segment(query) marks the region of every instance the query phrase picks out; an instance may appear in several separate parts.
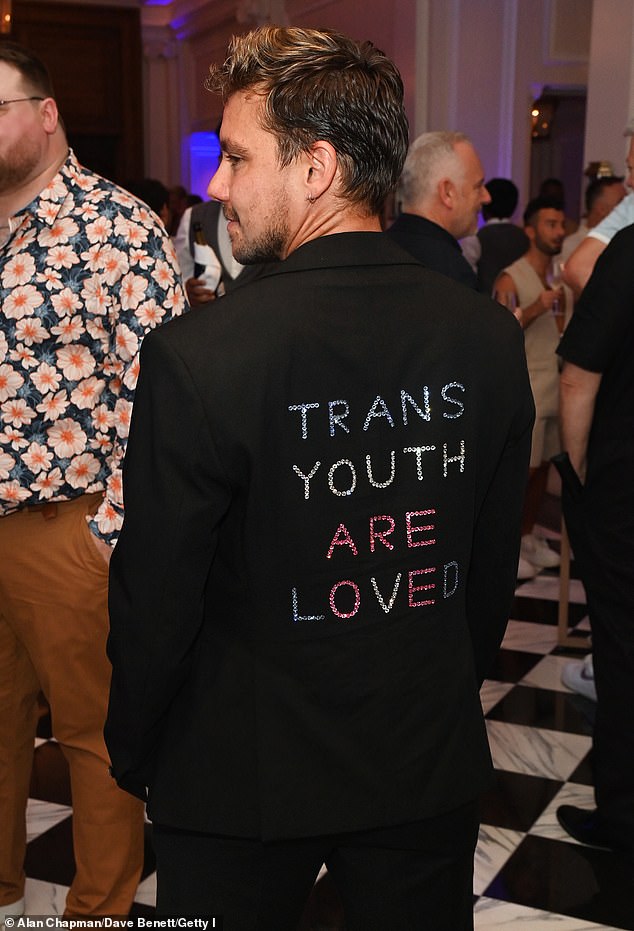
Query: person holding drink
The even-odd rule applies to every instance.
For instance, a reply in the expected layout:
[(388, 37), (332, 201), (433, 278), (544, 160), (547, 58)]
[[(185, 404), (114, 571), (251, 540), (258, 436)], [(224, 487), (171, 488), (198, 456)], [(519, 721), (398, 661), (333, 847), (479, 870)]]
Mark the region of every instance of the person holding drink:
[(524, 212), (524, 227), (530, 245), (524, 255), (501, 272), (494, 285), (494, 298), (514, 312), (525, 332), (525, 346), (530, 380), (536, 407), (536, 418), (532, 441), (530, 465), (522, 525), (522, 541), (518, 571), (518, 579), (532, 578), (543, 568), (553, 568), (559, 565), (559, 556), (545, 541), (533, 533), (540, 504), (546, 489), (550, 457), (560, 451), (558, 423), (559, 374), (556, 350), (572, 303), (562, 283), (561, 266), (557, 259), (565, 236), (564, 215), (560, 202), (547, 197), (537, 197), (530, 201)]

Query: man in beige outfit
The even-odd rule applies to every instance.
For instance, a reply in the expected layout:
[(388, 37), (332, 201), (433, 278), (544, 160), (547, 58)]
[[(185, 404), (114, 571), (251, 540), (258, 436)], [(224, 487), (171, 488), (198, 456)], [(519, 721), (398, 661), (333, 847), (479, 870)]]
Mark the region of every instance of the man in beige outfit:
[(559, 373), (556, 352), (565, 319), (567, 300), (563, 287), (554, 285), (551, 278), (553, 258), (560, 253), (565, 233), (563, 211), (559, 202), (545, 197), (538, 197), (529, 202), (524, 213), (524, 227), (530, 243), (527, 253), (501, 272), (495, 284), (495, 290), (500, 301), (508, 294), (518, 309), (518, 319), (525, 332), (525, 346), (530, 380), (536, 407), (536, 417), (532, 440), (530, 466), (524, 507), (518, 579), (532, 578), (542, 569), (559, 566), (559, 557), (543, 539), (533, 533), (539, 507), (546, 489), (550, 458), (560, 451), (558, 420)]

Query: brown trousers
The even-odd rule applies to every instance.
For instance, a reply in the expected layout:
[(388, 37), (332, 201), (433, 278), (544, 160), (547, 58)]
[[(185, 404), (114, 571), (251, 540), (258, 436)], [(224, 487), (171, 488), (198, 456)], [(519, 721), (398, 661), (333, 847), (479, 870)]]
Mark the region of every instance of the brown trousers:
[(0, 906), (10, 904), (24, 896), (25, 812), (31, 774), (39, 690), (43, 691), (51, 707), (53, 735), (59, 743), (70, 768), (73, 815), (73, 836), (76, 874), (67, 897), (66, 915), (127, 915), (133, 900), (143, 863), (143, 804), (117, 788), (107, 771), (109, 763), (102, 732), (106, 713), (111, 669), (105, 651), (108, 630), (106, 562), (93, 544), (85, 516), (95, 510), (102, 496), (90, 494), (71, 501), (23, 510), (0, 519)]

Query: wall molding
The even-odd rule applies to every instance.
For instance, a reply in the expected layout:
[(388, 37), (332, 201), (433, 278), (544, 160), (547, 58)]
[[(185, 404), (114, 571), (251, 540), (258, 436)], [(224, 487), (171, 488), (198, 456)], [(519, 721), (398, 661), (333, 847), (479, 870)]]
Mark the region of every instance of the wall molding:
[(515, 119), (517, 31), (518, 23), (518, 0), (506, 0), (504, 7), (502, 34), (502, 50), (501, 61), (499, 127), (498, 162), (497, 169), (499, 177), (511, 178), (513, 171), (513, 150)]

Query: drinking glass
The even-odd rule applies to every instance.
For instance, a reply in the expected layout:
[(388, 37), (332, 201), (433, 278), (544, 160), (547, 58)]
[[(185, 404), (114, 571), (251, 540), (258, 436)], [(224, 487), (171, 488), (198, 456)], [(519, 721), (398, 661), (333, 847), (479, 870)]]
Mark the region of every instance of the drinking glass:
[[(546, 282), (549, 288), (553, 290), (561, 291), (563, 284), (563, 272), (564, 264), (560, 258), (553, 258), (546, 275)], [(563, 333), (564, 325), (565, 309), (561, 297), (557, 296), (553, 301), (551, 308), (551, 312), (560, 335)]]

